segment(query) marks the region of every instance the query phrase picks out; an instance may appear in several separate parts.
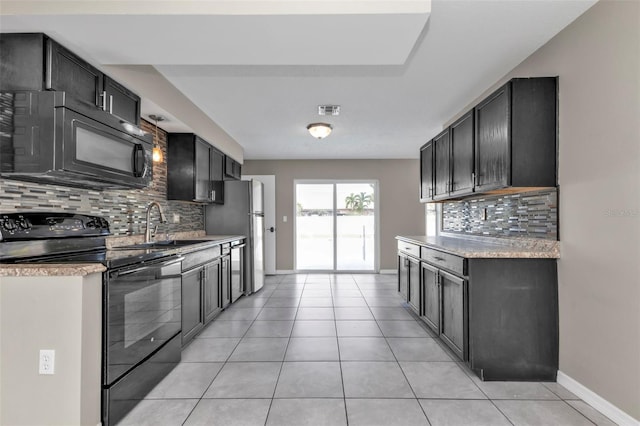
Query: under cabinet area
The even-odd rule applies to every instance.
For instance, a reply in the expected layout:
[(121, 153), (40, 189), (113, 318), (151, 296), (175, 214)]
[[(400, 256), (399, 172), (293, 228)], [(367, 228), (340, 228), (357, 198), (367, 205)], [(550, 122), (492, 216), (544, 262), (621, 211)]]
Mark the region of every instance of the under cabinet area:
[[(505, 248), (498, 258), (488, 257), (477, 242), (472, 255), (458, 255), (420, 243), (418, 236), (413, 239), (398, 237), (398, 290), (408, 305), (456, 356), (463, 361), (483, 380), (555, 380), (558, 366), (558, 311), (556, 258), (538, 257), (528, 251), (525, 258), (519, 258), (515, 248), (513, 258), (507, 255), (509, 248)], [(464, 247), (458, 238), (451, 246)], [(495, 246), (489, 245), (489, 250), (496, 250)]]

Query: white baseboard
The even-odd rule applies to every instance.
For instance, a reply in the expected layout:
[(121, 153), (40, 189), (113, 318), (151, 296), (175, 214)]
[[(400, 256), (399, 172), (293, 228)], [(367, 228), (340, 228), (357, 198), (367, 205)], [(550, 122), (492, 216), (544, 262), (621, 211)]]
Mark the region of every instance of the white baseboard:
[(293, 270), (276, 270), (275, 274), (278, 275), (284, 275), (297, 273)]
[(557, 383), (563, 386), (587, 403), (620, 426), (640, 426), (640, 422), (602, 397), (569, 376), (558, 370), (557, 377)]
[(397, 270), (395, 269), (382, 269), (378, 272), (381, 274), (397, 274)]

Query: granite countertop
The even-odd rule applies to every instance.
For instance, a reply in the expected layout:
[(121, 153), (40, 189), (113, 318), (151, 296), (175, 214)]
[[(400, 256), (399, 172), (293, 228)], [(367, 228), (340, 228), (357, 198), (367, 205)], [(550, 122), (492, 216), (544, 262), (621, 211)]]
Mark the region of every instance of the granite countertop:
[[(205, 235), (204, 231), (178, 233), (169, 236), (170, 239), (181, 240), (200, 240), (201, 242), (177, 247), (171, 246), (149, 249), (123, 250), (113, 250), (114, 248), (142, 243), (145, 238), (141, 235), (120, 237), (116, 236), (107, 238), (107, 257), (111, 259), (137, 256), (144, 257), (150, 253), (154, 253), (159, 256), (190, 252), (203, 249), (207, 247), (246, 238), (242, 235)], [(12, 277), (21, 276), (83, 276), (94, 273), (101, 273), (107, 269), (102, 263), (31, 263), (29, 264), (0, 264), (0, 276)]]
[(467, 258), (550, 258), (555, 259), (560, 258), (559, 241), (554, 241), (534, 239), (505, 239), (486, 237), (460, 237), (459, 236), (397, 236), (398, 239), (451, 254)]

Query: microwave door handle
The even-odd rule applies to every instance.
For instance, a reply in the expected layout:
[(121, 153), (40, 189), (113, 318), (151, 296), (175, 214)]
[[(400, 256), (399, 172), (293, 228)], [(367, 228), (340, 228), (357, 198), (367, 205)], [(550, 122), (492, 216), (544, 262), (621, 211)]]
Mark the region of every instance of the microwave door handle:
[(145, 156), (144, 147), (140, 144), (135, 144), (133, 152), (133, 173), (134, 177), (143, 177), (145, 174), (147, 165)]

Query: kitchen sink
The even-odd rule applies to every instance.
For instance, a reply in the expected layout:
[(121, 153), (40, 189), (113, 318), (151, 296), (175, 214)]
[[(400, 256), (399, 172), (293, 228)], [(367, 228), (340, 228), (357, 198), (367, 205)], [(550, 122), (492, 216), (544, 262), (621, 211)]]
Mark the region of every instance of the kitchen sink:
[(165, 240), (163, 241), (154, 241), (152, 242), (135, 244), (127, 246), (113, 247), (112, 250), (124, 250), (147, 249), (157, 249), (179, 247), (202, 243), (206, 242), (210, 242), (210, 240)]

